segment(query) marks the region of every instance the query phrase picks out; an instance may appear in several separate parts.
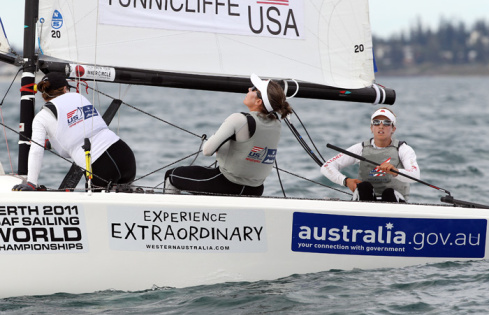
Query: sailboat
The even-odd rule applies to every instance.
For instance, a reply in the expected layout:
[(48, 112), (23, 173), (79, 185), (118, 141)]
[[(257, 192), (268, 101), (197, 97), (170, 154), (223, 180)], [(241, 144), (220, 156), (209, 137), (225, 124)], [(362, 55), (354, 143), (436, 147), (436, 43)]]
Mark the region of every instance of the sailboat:
[[(487, 259), (488, 248), (487, 206), (456, 200), (447, 192), (444, 205), (374, 203), (321, 199), (286, 198), (150, 193), (122, 190), (95, 192), (66, 189), (30, 192), (12, 192), (11, 187), (22, 182), (26, 174), (32, 120), (34, 116), (34, 72), (59, 72), (76, 81), (145, 85), (239, 93), (247, 90), (251, 73), (281, 82), (288, 96), (392, 105), (396, 97), (395, 91), (375, 83), (371, 35), (369, 23), (368, 0), (328, 0), (290, 1), (284, 0), (234, 1), (122, 0), (86, 1), (26, 0), (23, 59), (10, 54), (6, 40), (0, 38), (0, 61), (22, 67), (18, 174), (0, 174), (0, 255), (2, 263), (0, 297), (52, 294), (57, 292), (82, 293), (111, 289), (132, 291), (163, 287), (182, 287), (236, 281), (254, 281), (280, 278), (285, 276), (339, 269), (395, 267), (439, 262)], [(456, 206), (466, 207), (462, 213)]]

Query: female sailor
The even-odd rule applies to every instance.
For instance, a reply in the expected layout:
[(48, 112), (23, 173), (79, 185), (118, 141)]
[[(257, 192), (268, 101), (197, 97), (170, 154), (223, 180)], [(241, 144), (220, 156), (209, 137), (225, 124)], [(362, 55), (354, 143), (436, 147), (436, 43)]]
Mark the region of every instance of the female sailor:
[(46, 103), (38, 114), (34, 118), (32, 126), (32, 143), (29, 153), (27, 182), (14, 186), (12, 190), (23, 191), (36, 190), (44, 153), (44, 148), (36, 144), (44, 144), (47, 137), (53, 148), (63, 157), (71, 158), (79, 166), (86, 169), (85, 151), (82, 147), (86, 137), (90, 139), (93, 178), (92, 183), (94, 187), (104, 188), (114, 184), (128, 184), (134, 180), (136, 173), (136, 164), (133, 152), (128, 145), (113, 132), (108, 127), (93, 105), (83, 96), (77, 93), (69, 93), (69, 86), (67, 80), (62, 74), (54, 72), (46, 74), (38, 84), (38, 91), (42, 92), (42, 96)]
[[(321, 173), (333, 182), (347, 187), (354, 193), (353, 200), (385, 201), (394, 202), (405, 202), (409, 199), (410, 185), (413, 180), (403, 176), (398, 176), (397, 172), (408, 175), (416, 179), (420, 179), (420, 171), (416, 159), (416, 155), (414, 151), (406, 142), (397, 140), (393, 138), (397, 123), (395, 114), (390, 109), (380, 108), (371, 115), (370, 127), (374, 138), (352, 146), (346, 150), (364, 157), (368, 160), (378, 161), (379, 165), (375, 166), (365, 161), (360, 161), (348, 155), (341, 153), (327, 161), (321, 168)], [(348, 178), (338, 170), (359, 162), (360, 163), (358, 178)]]
[(216, 153), (218, 167), (187, 166), (179, 167), (167, 171), (165, 178), (165, 192), (184, 190), (194, 193), (212, 193), (261, 196), (264, 189), (263, 183), (271, 171), (275, 160), (281, 129), (280, 118), (284, 118), (292, 112), (283, 90), (279, 84), (270, 80), (261, 80), (257, 75), (251, 74), (251, 81), (254, 86), (250, 88), (243, 102), (249, 109), (249, 113), (234, 113), (225, 120), (217, 131), (203, 146), (203, 153), (206, 157)]

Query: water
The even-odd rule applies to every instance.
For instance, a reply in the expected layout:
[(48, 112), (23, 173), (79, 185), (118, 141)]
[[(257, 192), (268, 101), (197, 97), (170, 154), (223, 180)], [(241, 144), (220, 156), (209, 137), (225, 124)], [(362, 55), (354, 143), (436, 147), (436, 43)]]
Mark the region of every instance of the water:
[[(59, 294), (43, 296), (13, 298), (0, 300), (0, 311), (9, 314), (122, 314), (153, 314), (157, 313), (174, 314), (257, 314), (272, 313), (301, 314), (471, 314), (486, 313), (489, 305), (488, 282), (489, 262), (465, 262), (461, 263), (447, 263), (396, 269), (333, 271), (304, 275), (295, 275), (282, 279), (249, 283), (230, 283), (181, 289), (167, 288), (155, 288), (140, 292), (105, 291), (79, 295)], [(429, 77), (415, 78), (385, 77), (379, 79), (379, 83), (395, 89), (398, 97), (393, 108), (398, 118), (397, 138), (408, 142), (416, 150), (423, 180), (449, 191), (457, 199), (489, 205), (489, 196), (487, 183), (489, 166), (489, 143), (487, 121), (489, 114), (489, 77)], [(198, 151), (202, 133), (210, 136), (230, 113), (247, 109), (242, 103), (245, 94), (233, 94), (133, 86), (129, 90), (107, 85), (110, 95), (125, 95), (126, 102), (195, 134), (190, 134), (160, 121), (150, 120), (144, 114), (124, 105), (110, 126), (135, 150), (139, 178), (183, 157)], [(368, 104), (292, 99), (291, 103), (306, 127), (323, 157), (327, 158), (337, 153), (325, 147), (326, 142), (345, 148), (371, 137), (369, 126), (369, 117), (376, 107)], [(319, 173), (319, 168), (302, 149), (284, 125), (278, 156), (279, 167), (336, 189), (326, 188), (285, 173), (280, 174), (287, 196), (313, 198), (333, 197), (350, 199), (344, 188), (333, 185)], [(39, 183), (56, 189), (70, 164), (46, 152)], [(413, 184), (411, 202), (439, 204), (442, 192), (421, 184)], [(17, 127), (18, 105), (18, 84), (1, 107), (6, 124)], [(272, 173), (265, 183), (265, 196), (283, 196), (276, 174)], [(162, 183), (165, 169), (140, 179), (137, 184), (147, 187), (152, 187)], [(14, 172), (17, 168), (16, 145), (19, 136), (8, 130), (6, 131)], [(11, 170), (5, 140), (0, 145), (0, 159), (7, 173)], [(110, 102), (106, 97), (94, 97), (94, 103), (104, 110)], [(195, 164), (211, 165), (213, 158), (199, 156)], [(0, 85), (0, 98), (5, 94), (8, 83), (4, 80)], [(294, 125), (306, 136), (297, 119), (293, 119)], [(176, 164), (190, 164), (190, 158)], [(356, 170), (348, 170), (348, 175), (353, 176)], [(42, 103), (38, 95), (37, 111)]]

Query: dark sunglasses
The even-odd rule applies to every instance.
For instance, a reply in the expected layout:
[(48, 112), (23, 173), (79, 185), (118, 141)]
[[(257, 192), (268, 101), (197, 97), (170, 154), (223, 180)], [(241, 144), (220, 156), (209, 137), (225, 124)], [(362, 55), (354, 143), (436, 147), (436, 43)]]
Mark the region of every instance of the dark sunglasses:
[(375, 126), (379, 126), (381, 123), (385, 126), (390, 126), (392, 125), (392, 121), (387, 119), (381, 120), (377, 119), (373, 119), (371, 123)]
[(260, 91), (254, 86), (253, 86), (250, 88), (252, 92), (255, 92), (256, 90), (258, 98), (262, 99), (262, 97)]

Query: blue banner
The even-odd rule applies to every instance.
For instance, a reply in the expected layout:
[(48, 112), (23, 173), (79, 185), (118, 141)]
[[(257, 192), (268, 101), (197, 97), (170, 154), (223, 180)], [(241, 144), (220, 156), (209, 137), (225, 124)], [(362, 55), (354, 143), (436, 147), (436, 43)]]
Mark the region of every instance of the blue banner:
[(481, 258), (485, 257), (485, 248), (487, 219), (438, 219), (375, 217), (336, 215), (295, 212), (293, 216), (292, 241), (292, 251), (354, 255), (393, 256), (418, 257), (442, 257)]

